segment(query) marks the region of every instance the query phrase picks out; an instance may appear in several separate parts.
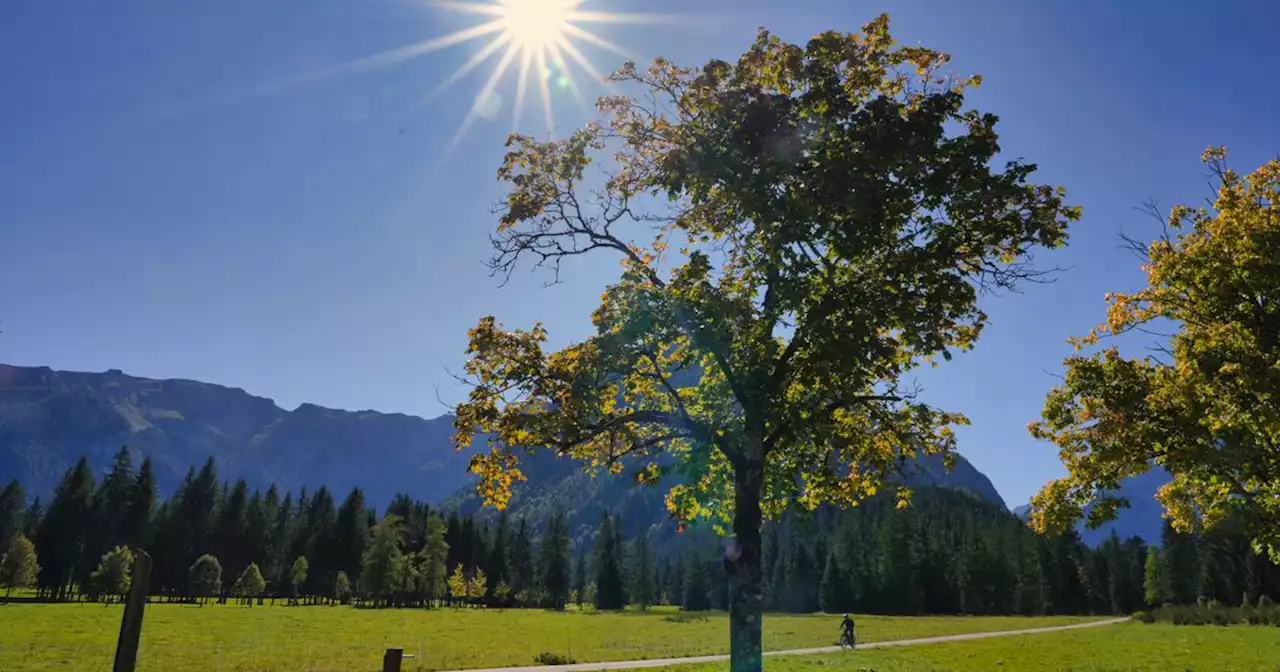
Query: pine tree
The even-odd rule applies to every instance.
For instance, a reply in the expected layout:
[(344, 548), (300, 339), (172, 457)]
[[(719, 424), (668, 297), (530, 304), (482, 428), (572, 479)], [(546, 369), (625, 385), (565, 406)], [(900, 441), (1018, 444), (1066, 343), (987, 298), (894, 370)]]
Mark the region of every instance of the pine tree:
[(596, 556), (595, 560), (596, 574), (596, 608), (603, 610), (618, 610), (626, 607), (625, 583), (617, 536), (612, 518), (605, 511), (596, 538)]
[(1171, 600), (1167, 576), (1165, 572), (1165, 562), (1160, 548), (1153, 547), (1149, 550), (1145, 561), (1144, 576), (1144, 597), (1146, 604), (1156, 608)]
[(633, 542), (633, 559), (629, 569), (631, 575), (632, 583), (630, 594), (632, 603), (645, 610), (652, 604), (654, 591), (654, 579), (652, 558), (649, 543), (649, 535), (647, 531), (638, 535)]
[(846, 597), (846, 585), (834, 550), (830, 550), (826, 558), (820, 588), (820, 605), (823, 612), (830, 613), (843, 613), (851, 610)]
[(344, 572), (351, 576), (361, 576), (362, 560), (370, 536), (365, 507), (365, 495), (359, 487), (352, 489), (338, 509), (334, 526), (331, 564), (336, 571)]
[(215, 548), (216, 554), (224, 564), (229, 576), (238, 576), (252, 559), (246, 555), (247, 547), (247, 522), (248, 490), (246, 482), (239, 478), (221, 505), (215, 530), (216, 542)]
[(573, 591), (577, 605), (580, 609), (586, 599), (587, 575), (587, 562), (585, 550), (585, 544), (580, 544), (574, 565), (574, 570)]
[(35, 542), (40, 554), (41, 568), (37, 580), (38, 587), (55, 599), (64, 599), (84, 560), (83, 553), (92, 519), (92, 495), (94, 490), (93, 477), (86, 458), (82, 457), (63, 477), (45, 515)]
[(531, 535), (526, 518), (521, 518), (518, 524), (512, 550), (513, 580), (512, 589), (518, 594), (531, 587), (535, 581), (534, 561)]
[(6, 552), (12, 539), (23, 530), (23, 516), (26, 503), (24, 488), (18, 480), (14, 478), (0, 493), (0, 557)]
[(511, 577), (512, 571), (511, 567), (510, 528), (506, 512), (504, 510), (499, 516), (489, 544), (488, 560), (485, 564), (486, 573), (489, 583), (488, 590), (492, 595), (499, 583), (506, 583)]
[(550, 520), (541, 545), (539, 587), (549, 606), (556, 609), (563, 609), (568, 602), (571, 577), (571, 564), (570, 543), (567, 527), (567, 521), (562, 513), (556, 513)]
[(1162, 532), (1162, 555), (1164, 562), (1164, 572), (1169, 590), (1169, 594), (1174, 604), (1183, 605), (1195, 603), (1199, 590), (1200, 564), (1194, 536), (1175, 531), (1167, 519)]
[(216, 557), (207, 554), (199, 557), (189, 570), (190, 591), (193, 597), (203, 601), (216, 596), (221, 592), (221, 580), (222, 568)]
[(120, 527), (118, 541), (122, 544), (136, 548), (149, 548), (153, 540), (157, 501), (157, 486), (150, 458), (145, 457), (129, 489), (128, 500), (124, 516)]
[(135, 478), (133, 471), (131, 454), (127, 446), (122, 446), (115, 455), (112, 468), (100, 483), (93, 497), (93, 512), (83, 552), (85, 557), (81, 564), (80, 579), (85, 586), (92, 586), (90, 576), (99, 560), (115, 546), (123, 537), (122, 533), (130, 502), (132, 486)]
[(685, 611), (705, 611), (711, 608), (709, 593), (710, 589), (707, 563), (695, 553), (689, 553), (684, 566), (683, 577), (683, 591), (681, 599), (681, 609)]
[(40, 570), (34, 544), (22, 533), (18, 533), (11, 538), (8, 550), (0, 558), (0, 587), (6, 588), (6, 602), (11, 595), (14, 588), (26, 588), (35, 584), (37, 575)]

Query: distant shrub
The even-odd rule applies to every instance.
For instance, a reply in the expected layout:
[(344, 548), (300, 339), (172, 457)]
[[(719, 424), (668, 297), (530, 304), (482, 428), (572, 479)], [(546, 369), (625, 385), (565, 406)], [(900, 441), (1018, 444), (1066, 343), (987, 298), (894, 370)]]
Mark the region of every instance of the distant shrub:
[(1223, 605), (1215, 600), (1201, 600), (1194, 604), (1184, 605), (1176, 605), (1166, 604), (1148, 611), (1136, 612), (1133, 616), (1134, 620), (1146, 623), (1162, 622), (1177, 625), (1212, 625), (1225, 626), (1241, 624), (1254, 625), (1280, 625), (1280, 608), (1265, 598), (1260, 600), (1257, 607), (1247, 603), (1239, 607)]
[(552, 666), (573, 664), (575, 661), (567, 656), (552, 652), (541, 652), (534, 659), (536, 664)]
[(697, 612), (678, 612), (678, 613), (666, 616), (662, 619), (667, 622), (680, 623), (687, 623), (704, 622), (708, 620), (707, 616), (701, 614)]

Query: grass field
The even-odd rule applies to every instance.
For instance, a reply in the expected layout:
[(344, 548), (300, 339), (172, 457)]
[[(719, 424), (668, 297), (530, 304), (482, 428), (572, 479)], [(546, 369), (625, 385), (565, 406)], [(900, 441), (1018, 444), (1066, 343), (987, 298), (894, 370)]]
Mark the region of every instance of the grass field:
[[(535, 655), (549, 651), (580, 662), (672, 657), (728, 652), (727, 619), (721, 612), (688, 618), (672, 610), (620, 613), (464, 610), (365, 610), (346, 607), (252, 607), (151, 604), (145, 614), (139, 669), (173, 672), (204, 670), (282, 671), (287, 670), (378, 670), (384, 648), (399, 647), (423, 657), (409, 662), (407, 669), (451, 669), (533, 664)], [(122, 607), (93, 604), (13, 604), (0, 606), (0, 671), (110, 669)], [(1090, 620), (1078, 617), (919, 617), (858, 617), (859, 641), (876, 641), (1065, 624)], [(839, 616), (813, 615), (768, 615), (765, 620), (765, 649), (781, 649), (832, 645), (838, 634)]]
[[(1162, 624), (1126, 623), (1086, 629), (897, 648), (874, 649), (822, 656), (783, 656), (767, 659), (765, 669), (771, 672), (830, 672), (834, 671), (917, 672), (1111, 672), (1277, 672), (1280, 668), (1280, 628), (1261, 626), (1177, 626)], [(723, 672), (724, 665), (666, 667), (666, 672)]]

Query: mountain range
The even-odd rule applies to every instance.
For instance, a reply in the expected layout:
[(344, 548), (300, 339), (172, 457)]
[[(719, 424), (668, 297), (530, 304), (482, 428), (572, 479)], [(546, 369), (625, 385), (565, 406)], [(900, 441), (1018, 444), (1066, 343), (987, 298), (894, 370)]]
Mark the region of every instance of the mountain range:
[[(451, 415), (428, 419), (402, 414), (336, 410), (305, 403), (291, 411), (241, 389), (189, 380), (137, 378), (116, 370), (99, 373), (56, 371), (49, 368), (0, 365), (0, 481), (18, 477), (32, 494), (48, 495), (64, 471), (84, 454), (101, 474), (121, 444), (151, 459), (162, 493), (174, 490), (189, 469), (213, 457), (222, 478), (244, 478), (250, 486), (263, 487), (273, 484), (288, 490), (325, 485), (338, 495), (360, 486), (371, 504), (386, 504), (397, 492), (472, 514), (481, 511), (466, 464), (473, 447), (455, 450)], [(596, 523), (605, 508), (635, 528), (665, 522), (664, 488), (636, 487), (629, 473), (592, 475), (579, 464), (541, 452), (523, 459), (522, 468), (530, 480), (518, 485), (510, 506), (511, 514), (541, 520), (554, 509), (568, 512), (571, 527), (584, 531)], [(961, 456), (949, 473), (935, 456), (909, 465), (902, 480), (915, 487), (938, 486), (967, 490), (984, 499), (1006, 506), (990, 480)]]

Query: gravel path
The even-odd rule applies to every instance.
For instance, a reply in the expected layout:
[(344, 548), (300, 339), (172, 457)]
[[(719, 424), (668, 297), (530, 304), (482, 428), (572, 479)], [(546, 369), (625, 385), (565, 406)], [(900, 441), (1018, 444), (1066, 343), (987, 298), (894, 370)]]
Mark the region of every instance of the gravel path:
[[(677, 658), (584, 663), (553, 666), (545, 665), (464, 670), (454, 672), (591, 672), (613, 670), (626, 670), (692, 664), (729, 662), (730, 656), (723, 654)], [(1069, 625), (1033, 628), (1017, 630), (971, 633), (889, 641), (860, 643), (856, 650), (902, 646), (908, 646), (1061, 631), (1111, 625), (1130, 620), (1127, 618), (1110, 619)], [(764, 656), (805, 655), (838, 653), (843, 650), (838, 646), (820, 647), (766, 652)]]

